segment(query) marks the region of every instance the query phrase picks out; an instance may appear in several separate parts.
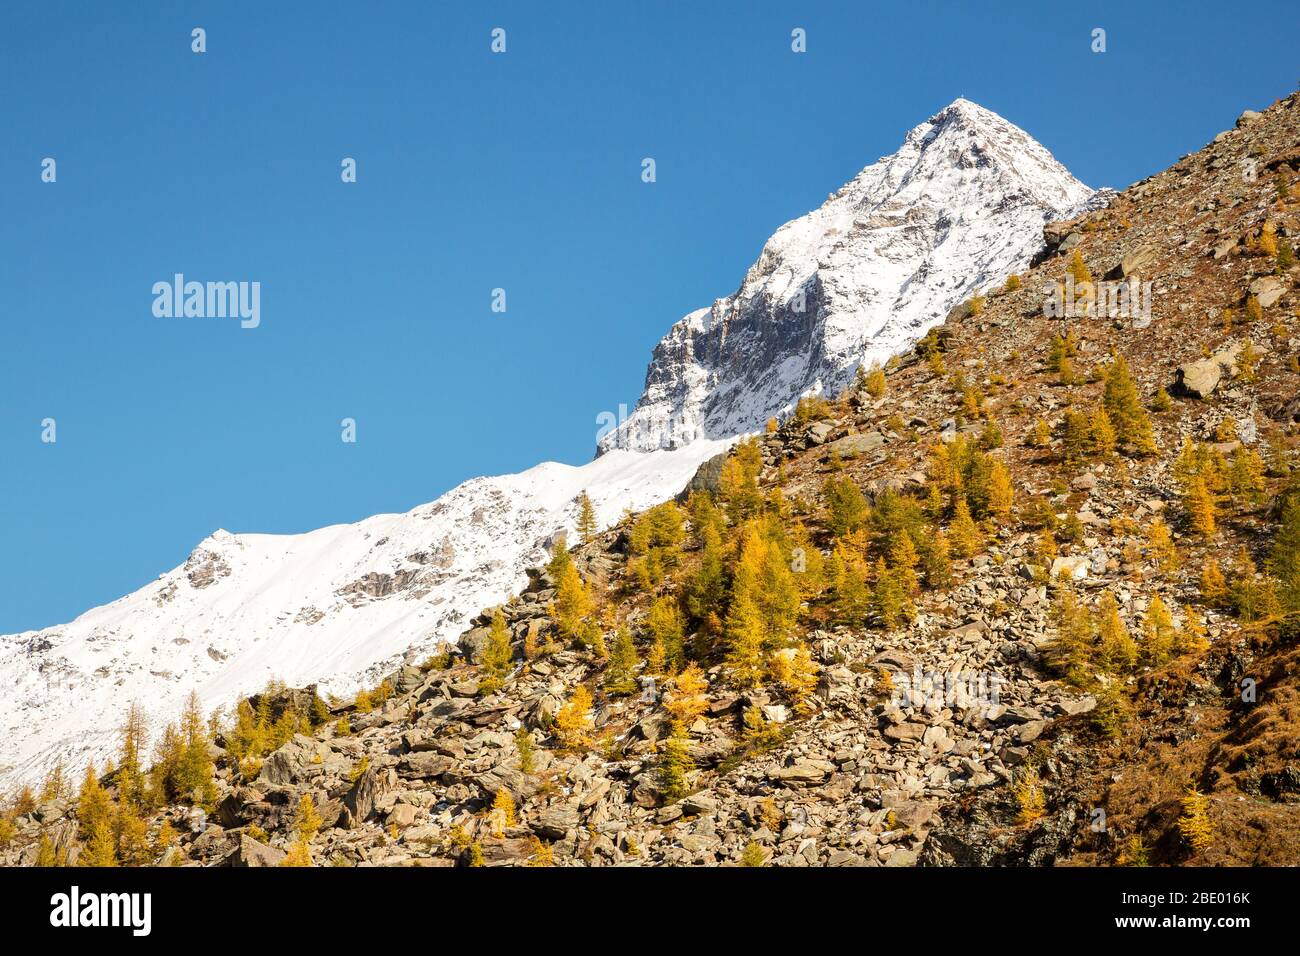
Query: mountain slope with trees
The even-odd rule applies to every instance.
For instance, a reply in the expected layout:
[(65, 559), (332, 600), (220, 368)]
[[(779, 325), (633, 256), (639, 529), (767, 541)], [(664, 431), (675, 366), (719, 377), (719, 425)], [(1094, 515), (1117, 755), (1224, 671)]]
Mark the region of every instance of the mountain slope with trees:
[[(1300, 644), (1300, 294), (1295, 252), (1300, 219), (1300, 94), (1292, 94), (1094, 212), (1046, 228), (1047, 246), (1031, 269), (969, 299), (906, 355), (862, 373), (838, 398), (812, 398), (699, 473), (690, 493), (558, 546), (520, 594), (479, 616), (457, 644), (346, 702), (276, 685), (211, 724), (194, 706), (150, 750), (128, 714), (114, 766), (10, 796), (0, 823), (0, 861), (25, 864), (434, 865), (1083, 865), (1294, 864), (1300, 862)], [(1152, 283), (1151, 315), (1129, 314), (1100, 282)], [(1058, 289), (1077, 293), (1070, 319), (1045, 315)]]

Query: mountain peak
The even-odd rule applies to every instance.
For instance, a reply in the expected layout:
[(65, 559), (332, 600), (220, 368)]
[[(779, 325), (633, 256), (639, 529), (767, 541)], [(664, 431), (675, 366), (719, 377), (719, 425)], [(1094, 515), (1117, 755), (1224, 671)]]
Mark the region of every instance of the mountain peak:
[(983, 107), (961, 97), (909, 132), (898, 151), (865, 168), (819, 208), (778, 228), (736, 292), (686, 316), (655, 347), (642, 395), (628, 421), (602, 439), (598, 450), (674, 448), (702, 438), (722, 438), (759, 429), (769, 418), (787, 415), (801, 395), (843, 389), (859, 366), (884, 361), (916, 340), (970, 294), (1026, 265), (1041, 245), (1041, 225), (1076, 213), (1094, 194), (1023, 130)]

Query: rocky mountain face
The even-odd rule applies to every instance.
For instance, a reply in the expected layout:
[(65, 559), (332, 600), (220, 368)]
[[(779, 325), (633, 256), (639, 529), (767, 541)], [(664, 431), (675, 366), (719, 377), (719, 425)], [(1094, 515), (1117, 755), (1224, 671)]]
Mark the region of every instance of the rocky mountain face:
[(770, 239), (736, 292), (686, 316), (655, 347), (641, 398), (627, 421), (600, 441), (600, 450), (675, 448), (702, 438), (726, 437), (760, 429), (770, 416), (784, 416), (803, 393), (838, 394), (859, 367), (886, 360), (945, 318), (951, 308), (976, 291), (1025, 266), (1040, 248), (1043, 223), (1074, 216), (1088, 203), (1101, 204), (1109, 191), (1095, 196), (1023, 130), (975, 104), (961, 98), (909, 133), (899, 151), (865, 168), (818, 209), (781, 227)]
[(1042, 221), (1065, 213), (1093, 195), (1024, 132), (975, 104), (960, 100), (911, 132), (899, 152), (868, 167), (818, 210), (779, 229), (736, 294), (678, 323), (657, 349), (647, 376), (647, 390), (629, 422), (603, 438), (599, 459), (580, 468), (548, 463), (517, 475), (476, 479), (413, 511), (289, 536), (216, 533), (199, 545), (185, 564), (114, 603), (92, 610), (67, 625), (0, 637), (0, 678), (10, 690), (0, 701), (0, 785), (38, 778), (59, 760), (72, 769), (103, 758), (113, 746), (116, 723), (130, 700), (142, 701), (154, 723), (173, 717), (186, 693), (195, 688), (209, 708), (228, 704), (274, 677), (346, 694), (394, 666), (455, 638), (478, 610), (519, 588), (557, 530), (574, 525), (577, 493), (588, 491), (603, 523), (677, 494), (702, 462), (810, 389), (835, 390), (862, 361), (886, 358), (905, 347), (972, 290), (1006, 275), (1042, 247)]

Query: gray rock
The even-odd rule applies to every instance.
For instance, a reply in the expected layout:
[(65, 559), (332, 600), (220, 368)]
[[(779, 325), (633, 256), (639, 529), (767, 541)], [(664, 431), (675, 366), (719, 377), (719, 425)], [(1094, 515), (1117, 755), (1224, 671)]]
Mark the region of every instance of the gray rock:
[(358, 778), (343, 799), (345, 812), (344, 819), (348, 824), (353, 825), (369, 820), (375, 815), (377, 802), (382, 794), (380, 779), (373, 768), (367, 768)]
[(286, 851), (261, 843), (244, 833), (240, 835), (238, 846), (224, 861), (224, 865), (234, 867), (276, 867), (287, 857)]
[(885, 443), (885, 437), (878, 432), (873, 431), (850, 435), (827, 444), (824, 449), (829, 453), (837, 454), (843, 459), (849, 459), (880, 449)]
[(1175, 386), (1178, 391), (1195, 398), (1206, 398), (1215, 391), (1224, 376), (1231, 377), (1236, 374), (1236, 363), (1242, 349), (1241, 344), (1237, 343), (1208, 358), (1184, 364), (1177, 369)]
[(1127, 253), (1116, 266), (1107, 273), (1105, 278), (1109, 280), (1118, 280), (1133, 276), (1146, 277), (1151, 277), (1156, 259), (1156, 250), (1148, 245), (1141, 245)]
[(579, 814), (575, 808), (568, 806), (551, 806), (541, 811), (531, 825), (531, 829), (539, 836), (546, 839), (555, 840), (563, 839), (570, 830), (576, 829), (579, 823)]
[(1256, 298), (1261, 307), (1268, 308), (1277, 303), (1285, 292), (1285, 286), (1276, 276), (1265, 276), (1256, 279), (1250, 283), (1249, 290)]
[(677, 497), (677, 501), (684, 502), (693, 491), (716, 493), (720, 490), (720, 478), (723, 466), (730, 452), (724, 451), (702, 463), (697, 469), (694, 475), (683, 490)]

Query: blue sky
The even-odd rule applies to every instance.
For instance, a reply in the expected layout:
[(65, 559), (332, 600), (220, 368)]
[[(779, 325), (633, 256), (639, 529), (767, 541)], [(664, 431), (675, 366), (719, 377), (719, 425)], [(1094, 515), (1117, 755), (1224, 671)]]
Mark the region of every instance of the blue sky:
[[(295, 532), (427, 502), (467, 477), (591, 457), (599, 413), (636, 400), (652, 345), (679, 316), (733, 290), (769, 235), (901, 142), (905, 132), (962, 94), (1026, 128), (1087, 184), (1122, 187), (1201, 147), (1246, 107), (1261, 108), (1294, 88), (1294, 5), (1256, 2), (1245, 30), (1233, 5), (1094, 3), (373, 3), (10, 3), (0, 11), (0, 311), (0, 633), (54, 624), (132, 591), (179, 562), (211, 530)], [(150, 287), (179, 271), (193, 279), (260, 281), (261, 327), (244, 330), (233, 320), (154, 318)], [(341, 158), (357, 159), (358, 183), (340, 182)], [(807, 29), (807, 54), (790, 52), (792, 28)], [(206, 28), (208, 52), (192, 54), (190, 30)], [(506, 29), (507, 53), (489, 52), (492, 28)], [(1107, 53), (1090, 52), (1092, 28), (1107, 29)], [(40, 182), (42, 158), (57, 159), (57, 183)], [(658, 182), (642, 183), (640, 161), (656, 158)], [(357, 420), (358, 442), (340, 441), (342, 418)], [(492, 288), (506, 289), (508, 312), (490, 311)], [(57, 443), (41, 443), (44, 418), (57, 420)]]

